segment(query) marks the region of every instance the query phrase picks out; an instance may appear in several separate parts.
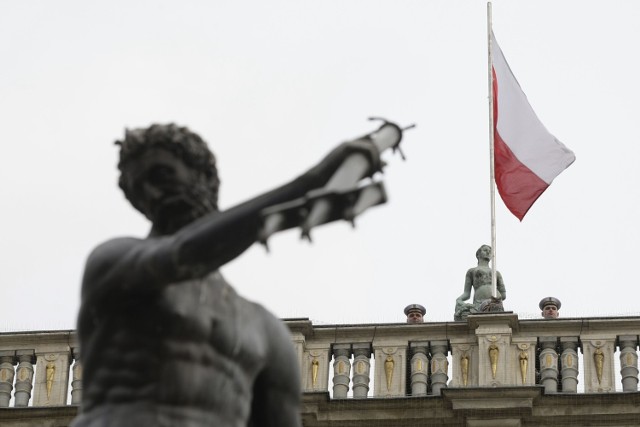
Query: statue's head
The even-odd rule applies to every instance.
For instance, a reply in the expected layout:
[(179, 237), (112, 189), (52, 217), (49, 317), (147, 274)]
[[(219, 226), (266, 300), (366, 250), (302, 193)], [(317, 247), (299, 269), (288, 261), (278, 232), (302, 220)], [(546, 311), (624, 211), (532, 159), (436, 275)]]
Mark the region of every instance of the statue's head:
[(426, 313), (425, 307), (419, 304), (411, 304), (404, 308), (404, 312), (407, 317), (407, 323), (412, 324), (418, 324), (424, 322), (424, 316)]
[(491, 246), (487, 245), (482, 245), (476, 252), (476, 257), (478, 260), (483, 259), (490, 259), (492, 254), (492, 250)]
[(541, 316), (547, 319), (554, 319), (559, 317), (559, 310), (561, 306), (560, 300), (554, 297), (546, 297), (541, 300), (539, 304), (541, 310)]
[(127, 199), (155, 225), (189, 221), (206, 213), (217, 209), (219, 181), (214, 156), (200, 137), (186, 128), (171, 124), (163, 125), (155, 124), (147, 128), (126, 130), (124, 139), (115, 143), (120, 146), (120, 158), (118, 166), (121, 172), (119, 183)]

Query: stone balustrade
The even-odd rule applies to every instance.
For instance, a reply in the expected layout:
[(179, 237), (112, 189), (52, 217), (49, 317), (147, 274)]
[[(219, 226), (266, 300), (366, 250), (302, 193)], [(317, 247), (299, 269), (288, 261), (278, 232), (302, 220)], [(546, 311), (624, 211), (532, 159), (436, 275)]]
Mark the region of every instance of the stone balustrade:
[[(0, 408), (9, 406), (20, 407), (33, 406), (40, 407), (78, 404), (81, 399), (81, 365), (79, 361), (79, 349), (75, 333), (71, 331), (52, 331), (48, 332), (0, 333)], [(69, 386), (70, 382), (72, 388), (69, 396)]]
[(416, 324), (328, 325), (317, 326), (305, 319), (287, 319), (300, 361), (303, 391), (307, 393), (330, 392), (333, 398), (393, 397), (439, 395), (444, 388), (543, 386), (545, 393), (600, 393), (638, 391), (638, 348), (640, 329), (640, 317), (519, 320), (516, 314), (507, 312), (472, 315), (466, 321)]
[[(389, 398), (411, 396), (441, 395), (444, 388), (464, 389), (543, 386), (545, 394), (570, 393), (602, 393), (638, 391), (638, 349), (640, 330), (640, 317), (519, 320), (515, 313), (474, 314), (462, 322), (443, 322), (418, 324), (314, 325), (307, 319), (287, 319), (302, 375), (302, 388), (305, 393), (330, 393), (334, 399)], [(55, 406), (79, 404), (82, 397), (80, 351), (74, 331), (0, 333), (0, 407)]]

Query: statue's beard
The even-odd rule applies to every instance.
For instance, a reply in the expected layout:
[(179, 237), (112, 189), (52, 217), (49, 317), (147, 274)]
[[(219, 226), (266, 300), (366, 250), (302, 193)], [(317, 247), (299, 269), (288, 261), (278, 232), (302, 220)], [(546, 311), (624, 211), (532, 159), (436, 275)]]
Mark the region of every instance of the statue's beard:
[(216, 208), (210, 198), (209, 191), (203, 185), (195, 185), (197, 186), (185, 187), (179, 192), (165, 197), (151, 208), (147, 216), (152, 221), (154, 230), (163, 234), (171, 234), (175, 232), (199, 218), (217, 209)]

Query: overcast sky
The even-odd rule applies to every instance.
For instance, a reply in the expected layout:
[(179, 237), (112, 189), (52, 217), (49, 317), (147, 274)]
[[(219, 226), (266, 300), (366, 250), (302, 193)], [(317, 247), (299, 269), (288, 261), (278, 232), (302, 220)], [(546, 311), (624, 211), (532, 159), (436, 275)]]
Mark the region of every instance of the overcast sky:
[[(316, 324), (403, 322), (403, 306), (415, 302), (427, 306), (427, 321), (452, 321), (455, 299), (462, 293), (466, 269), (476, 265), (475, 250), (490, 241), (489, 156), (486, 2), (482, 0), (244, 1), (0, 1), (0, 113), (2, 117), (0, 275), (0, 330), (74, 329), (84, 262), (92, 247), (114, 236), (146, 236), (149, 223), (127, 203), (117, 186), (117, 149), (112, 142), (122, 137), (125, 128), (173, 121), (202, 135), (217, 156), (222, 182), (220, 200), (223, 210), (299, 175), (340, 142), (375, 130), (368, 116), (383, 116), (401, 125), (418, 124), (403, 140), (407, 161), (387, 154), (384, 180), (390, 200), (359, 217), (355, 231), (345, 221), (313, 230), (314, 244), (300, 241), (297, 229), (272, 237), (270, 254), (257, 244), (221, 271), (242, 295), (263, 304), (279, 317), (310, 317)], [(561, 298), (563, 317), (639, 315), (640, 185), (640, 1), (493, 1), (493, 28), (503, 52), (539, 118), (554, 135), (576, 153), (577, 161), (558, 177), (520, 223), (497, 198), (497, 266), (505, 280), (508, 296), (504, 307), (524, 318), (539, 318), (538, 300), (549, 295)]]

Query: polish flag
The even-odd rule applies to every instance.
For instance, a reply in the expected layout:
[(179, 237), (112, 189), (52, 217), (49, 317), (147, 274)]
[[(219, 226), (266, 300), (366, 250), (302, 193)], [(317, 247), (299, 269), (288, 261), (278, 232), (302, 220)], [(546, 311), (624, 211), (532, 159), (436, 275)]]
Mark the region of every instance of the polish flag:
[(526, 96), (512, 73), (492, 32), (491, 39), (493, 83), (494, 135), (494, 157), (495, 179), (499, 193), (508, 209), (521, 221), (532, 205), (560, 173), (574, 162), (576, 155), (548, 132), (531, 107)]

